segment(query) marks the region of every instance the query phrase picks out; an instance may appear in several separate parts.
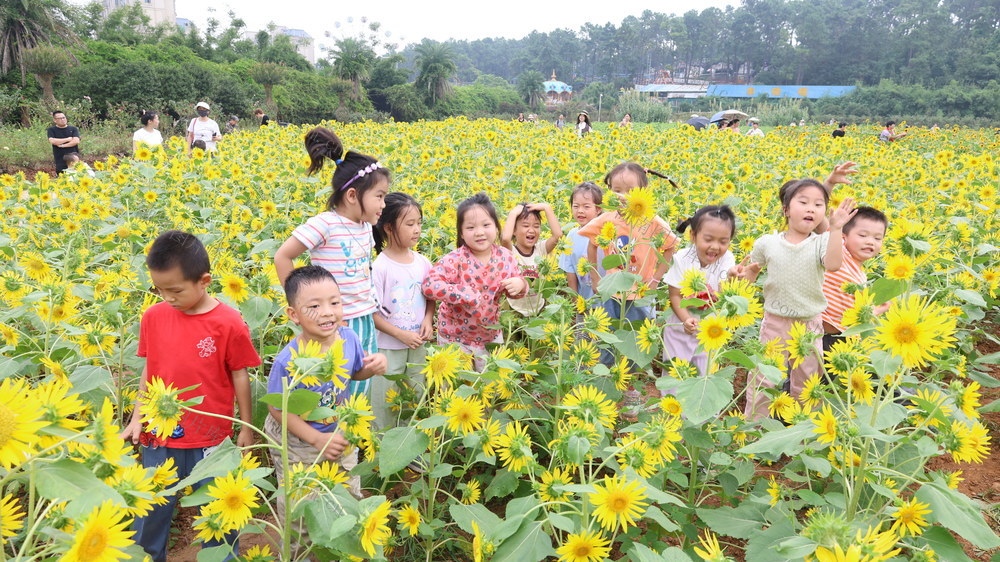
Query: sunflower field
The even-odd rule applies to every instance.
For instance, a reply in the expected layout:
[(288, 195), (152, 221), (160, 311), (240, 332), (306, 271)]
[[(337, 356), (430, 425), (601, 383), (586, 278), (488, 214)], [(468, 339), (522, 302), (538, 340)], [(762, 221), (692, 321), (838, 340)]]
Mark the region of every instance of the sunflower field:
[[(418, 250), (433, 262), (454, 247), (457, 202), (479, 190), (488, 193), (502, 215), (521, 202), (547, 202), (570, 225), (569, 193), (581, 181), (598, 181), (614, 166), (628, 160), (667, 174), (677, 185), (651, 177), (651, 206), (672, 225), (706, 204), (728, 203), (740, 218), (732, 250), (742, 260), (758, 236), (783, 228), (777, 188), (789, 178), (824, 177), (840, 162), (857, 162), (852, 184), (836, 186), (831, 206), (848, 196), (887, 213), (890, 223), (882, 255), (868, 263), (869, 282), (846, 315), (849, 338), (834, 348), (798, 398), (773, 390), (770, 418), (755, 423), (743, 418), (744, 380), (754, 368), (778, 383), (782, 358), (810, 349), (807, 335), (765, 347), (756, 337), (762, 313), (760, 285), (735, 280), (725, 283), (698, 338), (709, 355), (709, 375), (700, 377), (690, 364), (662, 360), (663, 315), (633, 326), (572, 295), (555, 262), (565, 243), (543, 262), (537, 288), (548, 304), (536, 318), (501, 314), (505, 343), (492, 350), (483, 374), (467, 371), (467, 361), (453, 348), (432, 348), (425, 369), (427, 387), (399, 382), (386, 399), (400, 418), (398, 428), (372, 429), (370, 404), (363, 398), (325, 409), (300, 392), (267, 398), (304, 417), (337, 415), (350, 442), (361, 450), (362, 501), (347, 493), (345, 472), (325, 464), (288, 466), (286, 486), (277, 486), (266, 450), (283, 448), (257, 429), (257, 445), (241, 450), (227, 441), (179, 482), (171, 465), (146, 470), (119, 434), (134, 405), (142, 363), (136, 355), (140, 315), (157, 300), (143, 261), (155, 236), (168, 229), (190, 230), (204, 241), (212, 261), (212, 294), (241, 311), (265, 365), (252, 371), (257, 427), (263, 426), (265, 383), (272, 358), (294, 334), (271, 258), (297, 225), (324, 209), (331, 171), (308, 177), (303, 127), (274, 127), (228, 135), (215, 155), (186, 155), (181, 138), (170, 139), (161, 149), (96, 162), (94, 175), (0, 175), (3, 214), (0, 248), (0, 560), (142, 560), (130, 524), (166, 496), (182, 492), (181, 505), (195, 512), (180, 533), (189, 543), (239, 531), (246, 545), (242, 560), (356, 559), (596, 562), (602, 560), (987, 560), (1000, 549), (998, 505), (963, 493), (962, 470), (996, 468), (998, 334), (1000, 136), (971, 129), (915, 130), (899, 143), (878, 143), (876, 127), (860, 127), (844, 139), (831, 139), (826, 128), (777, 129), (763, 139), (639, 125), (631, 130), (599, 128), (584, 139), (549, 126), (459, 118), (441, 122), (328, 124), (352, 150), (374, 155), (394, 174), (391, 190), (406, 191), (423, 204), (424, 225)], [(178, 390), (151, 384), (146, 399), (154, 423), (164, 424), (197, 401), (179, 399)], [(311, 376), (328, 376), (333, 362), (304, 353), (296, 365)], [(605, 297), (630, 289), (634, 278), (607, 276), (598, 291)], [(639, 295), (663, 311), (665, 287)], [(225, 547), (202, 549), (198, 560), (223, 560)], [(273, 509), (279, 494), (290, 506), (284, 519)], [(597, 361), (603, 350), (614, 355), (610, 368)], [(874, 306), (891, 301), (887, 314), (875, 316)]]

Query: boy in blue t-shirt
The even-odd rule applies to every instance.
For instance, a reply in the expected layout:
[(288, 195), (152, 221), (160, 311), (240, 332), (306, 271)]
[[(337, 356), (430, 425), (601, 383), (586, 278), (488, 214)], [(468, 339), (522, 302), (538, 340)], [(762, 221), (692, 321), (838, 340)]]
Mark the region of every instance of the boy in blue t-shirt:
[[(342, 341), (346, 369), (352, 380), (362, 380), (385, 373), (387, 364), (385, 356), (379, 353), (364, 355), (358, 336), (354, 331), (342, 325), (343, 312), (339, 288), (332, 274), (321, 266), (307, 266), (292, 270), (285, 282), (288, 317), (301, 328), (301, 334), (291, 341), (276, 357), (268, 379), (268, 393), (282, 393), (285, 379), (291, 379), (290, 366), (293, 351), (301, 350), (307, 343), (316, 342), (324, 353), (337, 342)], [(358, 463), (357, 449), (345, 454), (348, 442), (339, 431), (336, 420), (307, 421), (289, 412), (287, 416), (288, 434), (288, 450), (290, 462), (308, 465), (325, 461), (336, 463), (347, 473)], [(300, 383), (294, 388), (303, 388), (321, 394), (319, 406), (334, 407), (350, 398), (349, 385), (344, 380), (341, 388), (328, 380), (317, 386), (307, 386)], [(269, 415), (264, 424), (266, 433), (277, 442), (281, 442), (281, 410), (269, 405)], [(271, 453), (278, 483), (284, 482), (283, 468), (279, 451)], [(360, 499), (360, 478), (355, 476), (347, 480), (351, 494)], [(278, 495), (279, 517), (283, 517), (285, 507), (282, 494)]]

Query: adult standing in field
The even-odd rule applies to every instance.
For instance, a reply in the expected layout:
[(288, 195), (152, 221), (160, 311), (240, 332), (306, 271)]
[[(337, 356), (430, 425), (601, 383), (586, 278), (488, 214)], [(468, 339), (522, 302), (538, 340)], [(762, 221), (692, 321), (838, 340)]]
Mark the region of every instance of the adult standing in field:
[(68, 125), (68, 121), (67, 117), (63, 111), (57, 110), (52, 113), (54, 125), (49, 127), (47, 131), (48, 140), (52, 146), (54, 160), (56, 173), (62, 173), (67, 167), (65, 156), (71, 153), (79, 153), (80, 133), (77, 127)]
[(196, 104), (196, 111), (199, 116), (191, 120), (187, 129), (187, 139), (188, 151), (189, 153), (194, 143), (199, 140), (204, 142), (206, 152), (214, 152), (216, 149), (216, 142), (222, 138), (218, 123), (209, 117), (210, 105), (203, 101)]
[(555, 122), (555, 127), (556, 125), (557, 129), (562, 130), (565, 124), (565, 119), (563, 114), (560, 114)]
[(752, 137), (758, 137), (762, 138), (766, 135), (759, 125), (760, 121), (756, 118), (749, 118), (750, 128), (745, 135)]
[(587, 135), (592, 129), (591, 122), (590, 122), (588, 113), (585, 111), (583, 111), (578, 114), (578, 120), (575, 129), (578, 136), (583, 137)]
[(621, 121), (620, 120), (619, 127), (622, 128), (632, 128), (632, 117), (630, 113), (626, 113)]
[(133, 134), (133, 153), (138, 150), (140, 142), (152, 148), (158, 147), (162, 144), (163, 140), (161, 132), (157, 128), (159, 125), (159, 117), (157, 112), (150, 111), (146, 111), (140, 118), (141, 127)]
[(269, 116), (265, 114), (261, 108), (257, 108), (254, 112), (255, 118), (259, 119), (261, 127), (267, 126), (269, 122)]
[(238, 129), (239, 117), (235, 115), (231, 115), (228, 121), (225, 126), (224, 133), (226, 135), (233, 133)]

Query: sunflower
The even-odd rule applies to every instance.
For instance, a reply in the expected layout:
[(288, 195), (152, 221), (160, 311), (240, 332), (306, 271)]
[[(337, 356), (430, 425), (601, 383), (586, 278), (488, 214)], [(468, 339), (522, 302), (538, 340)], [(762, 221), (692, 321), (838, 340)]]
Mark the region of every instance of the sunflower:
[(134, 517), (140, 517), (149, 513), (154, 505), (161, 502), (153, 499), (156, 486), (147, 473), (147, 469), (138, 464), (117, 468), (113, 476), (105, 480), (106, 484), (119, 493), (125, 501), (126, 505), (122, 511), (127, 514)]
[(716, 535), (710, 531), (706, 530), (704, 536), (699, 538), (699, 546), (694, 548), (695, 553), (704, 561), (709, 562), (723, 562), (729, 560), (722, 551), (721, 546)]
[(470, 505), (478, 502), (481, 497), (481, 485), (479, 481), (474, 479), (459, 484), (458, 488), (461, 492), (461, 504)]
[(917, 295), (911, 295), (907, 298), (894, 301), (877, 329), (876, 340), (881, 348), (901, 358), (905, 367), (924, 367), (930, 359), (936, 358), (956, 341), (953, 335), (956, 329), (955, 318), (947, 314), (942, 307)]
[(647, 354), (655, 354), (657, 348), (662, 341), (662, 332), (653, 319), (650, 318), (645, 320), (636, 333), (636, 344), (640, 351)]
[(427, 355), (425, 367), (422, 371), (426, 378), (428, 388), (436, 387), (441, 388), (451, 387), (454, 383), (459, 370), (468, 364), (468, 357), (460, 351), (457, 346), (451, 345), (436, 349)]
[(618, 391), (625, 391), (630, 384), (633, 376), (630, 367), (629, 361), (627, 357), (623, 357), (611, 366), (610, 371), (615, 387)]
[(257, 495), (258, 491), (245, 476), (236, 476), (231, 473), (223, 477), (217, 477), (212, 484), (208, 485), (207, 495), (215, 499), (203, 508), (204, 513), (220, 513), (225, 526), (231, 529), (239, 529), (246, 525), (252, 515), (251, 510), (259, 505)]
[(634, 227), (642, 226), (649, 223), (655, 217), (655, 197), (651, 188), (645, 187), (635, 187), (628, 192), (625, 196), (625, 205), (622, 214), (628, 224)]
[(20, 529), (23, 528), (23, 521), (25, 514), (21, 509), (17, 498), (8, 494), (4, 496), (0, 502), (0, 546), (5, 545), (8, 538), (15, 536)]
[(821, 412), (813, 415), (813, 422), (816, 426), (812, 432), (820, 436), (816, 439), (821, 443), (831, 444), (837, 439), (837, 419), (833, 414), (830, 405), (825, 405)]
[(197, 538), (205, 542), (212, 541), (220, 541), (224, 539), (229, 532), (233, 530), (225, 522), (221, 513), (217, 511), (209, 511), (206, 504), (199, 513), (199, 517), (195, 519), (195, 523), (192, 528), (198, 531)]
[(244, 562), (274, 562), (276, 559), (275, 555), (272, 553), (269, 545), (255, 545), (250, 547), (240, 559)]
[(570, 493), (564, 489), (556, 489), (573, 484), (573, 480), (572, 473), (566, 468), (555, 467), (542, 473), (540, 481), (537, 485), (539, 498), (543, 501), (548, 502), (555, 502), (568, 501), (570, 497)]
[(40, 407), (29, 386), (21, 379), (8, 378), (0, 382), (0, 432), (0, 465), (9, 470), (22, 465), (26, 458), (35, 452), (35, 448), (40, 438), (39, 431), (50, 424), (39, 418), (42, 414)]
[(139, 412), (142, 416), (141, 422), (147, 424), (147, 431), (154, 435), (164, 439), (170, 436), (185, 413), (184, 407), (188, 403), (180, 400), (179, 395), (182, 391), (174, 388), (172, 384), (164, 384), (163, 380), (156, 376), (151, 376), (147, 382), (146, 389), (140, 400)]
[(895, 520), (890, 529), (897, 532), (900, 537), (904, 537), (908, 533), (913, 536), (922, 535), (923, 529), (929, 523), (922, 517), (930, 513), (929, 504), (919, 502), (914, 499), (911, 499), (902, 503), (893, 514)]
[(704, 318), (699, 322), (698, 327), (697, 339), (706, 351), (716, 350), (719, 349), (729, 341), (732, 335), (727, 329), (726, 321), (722, 318), (713, 314)]
[(585, 421), (598, 423), (609, 429), (613, 428), (617, 416), (615, 404), (606, 398), (605, 394), (592, 385), (585, 385), (574, 389), (564, 397), (562, 407), (568, 411), (571, 418), (577, 418)]
[(361, 531), (360, 536), (361, 546), (369, 556), (374, 556), (376, 547), (384, 545), (391, 536), (391, 530), (388, 525), (391, 504), (387, 501), (383, 501), (361, 521)]
[[(46, 382), (36, 387), (33, 392), (41, 411), (41, 420), (47, 422), (49, 430), (55, 429), (76, 432), (86, 424), (77, 417), (83, 413), (86, 407), (76, 394), (70, 394), (72, 385), (66, 380), (58, 378), (53, 378)], [(64, 438), (57, 435), (43, 435), (39, 443), (42, 448), (56, 444)]]
[(979, 399), (980, 395), (979, 391), (980, 387), (979, 383), (974, 381), (965, 387), (959, 381), (953, 381), (951, 387), (953, 398), (957, 407), (970, 419), (977, 419), (979, 415), (978, 409), (980, 405)]
[(313, 477), (326, 489), (331, 490), (339, 486), (349, 487), (349, 476), (339, 463), (323, 461), (310, 467)]
[(612, 330), (612, 322), (606, 310), (602, 307), (596, 307), (589, 310), (584, 316), (583, 324), (585, 329), (594, 332), (599, 332), (610, 333)]
[(693, 268), (683, 272), (682, 279), (679, 287), (682, 297), (686, 298), (694, 296), (709, 290), (706, 274), (701, 269)]
[(334, 408), (341, 428), (344, 432), (349, 441), (351, 437), (367, 438), (370, 434), (370, 424), (375, 418), (369, 401), (366, 394), (352, 394), (347, 400)]
[(869, 373), (863, 368), (859, 368), (846, 375), (840, 376), (840, 381), (845, 388), (853, 397), (856, 402), (862, 402), (870, 406), (875, 395), (871, 382)]
[(822, 336), (809, 330), (804, 323), (794, 322), (789, 330), (788, 337), (784, 342), (784, 351), (788, 353), (793, 369), (799, 367), (805, 359), (816, 354), (815, 340)]
[(36, 281), (43, 281), (48, 279), (52, 273), (52, 269), (41, 254), (36, 252), (24, 252), (21, 256), (18, 263), (25, 274), (30, 278)]
[(107, 500), (90, 512), (73, 536), (72, 545), (60, 560), (62, 562), (113, 562), (120, 559), (130, 559), (129, 555), (122, 551), (135, 543), (132, 539), (133, 531), (129, 530), (132, 521), (128, 518), (123, 518), (120, 509), (111, 500)]
[(989, 432), (981, 423), (977, 422), (971, 425), (958, 421), (953, 421), (943, 434), (942, 439), (945, 450), (951, 453), (955, 462), (963, 462), (980, 463), (990, 454), (989, 447)]
[(19, 340), (19, 332), (14, 328), (0, 322), (0, 337), (3, 341), (4, 345), (15, 347)]
[(815, 373), (808, 377), (804, 384), (799, 396), (799, 401), (803, 403), (810, 410), (817, 407), (822, 398), (820, 393), (822, 388), (821, 383), (821, 378), (819, 374)]
[(874, 311), (875, 305), (874, 300), (874, 296), (867, 287), (854, 293), (854, 303), (842, 314), (841, 325), (846, 328), (862, 324), (868, 324), (874, 322), (876, 318)]
[(660, 409), (665, 413), (671, 416), (681, 416), (683, 409), (679, 401), (673, 396), (669, 395), (662, 398), (659, 403)]
[(477, 396), (470, 396), (466, 398), (458, 397), (452, 400), (446, 413), (448, 417), (447, 425), (450, 430), (457, 433), (459, 432), (463, 435), (467, 435), (481, 428), (484, 422), (484, 404)]
[(588, 494), (589, 501), (595, 506), (594, 515), (604, 529), (613, 532), (620, 527), (623, 532), (630, 525), (635, 525), (637, 519), (644, 513), (646, 505), (645, 488), (637, 481), (627, 481), (625, 475), (618, 477), (604, 477), (603, 484), (595, 484), (596, 493)]
[(610, 556), (609, 541), (599, 532), (584, 531), (578, 534), (569, 534), (564, 544), (556, 549), (560, 562), (599, 562)]
[(237, 303), (242, 303), (250, 296), (245, 281), (241, 278), (232, 274), (227, 274), (221, 279), (222, 294)]
[(885, 274), (886, 278), (896, 280), (910, 280), (914, 276), (916, 269), (916, 265), (912, 258), (906, 255), (898, 254), (888, 258), (885, 267)]
[(419, 526), (422, 520), (420, 513), (416, 508), (411, 505), (407, 505), (398, 512), (398, 519), (401, 530), (406, 530), (411, 537), (417, 534)]
[(590, 340), (584, 339), (579, 339), (574, 346), (573, 353), (574, 361), (580, 363), (583, 367), (590, 368), (596, 365), (600, 357), (600, 352), (594, 344)]
[(622, 448), (616, 455), (621, 469), (630, 468), (643, 478), (648, 478), (653, 475), (660, 464), (661, 457), (657, 453), (653, 451), (645, 441), (638, 440), (631, 434), (623, 434), (621, 441), (631, 442)]
[(769, 412), (771, 416), (787, 421), (791, 418), (795, 411), (795, 407), (796, 401), (786, 392), (781, 392), (769, 405)]
[(513, 472), (518, 472), (534, 461), (531, 438), (527, 435), (527, 429), (517, 421), (512, 421), (506, 425), (505, 432), (498, 437), (496, 447), (498, 451), (498, 455), (505, 468)]
[(596, 240), (596, 244), (601, 247), (606, 248), (610, 247), (617, 236), (617, 231), (614, 223), (610, 221), (603, 223)]

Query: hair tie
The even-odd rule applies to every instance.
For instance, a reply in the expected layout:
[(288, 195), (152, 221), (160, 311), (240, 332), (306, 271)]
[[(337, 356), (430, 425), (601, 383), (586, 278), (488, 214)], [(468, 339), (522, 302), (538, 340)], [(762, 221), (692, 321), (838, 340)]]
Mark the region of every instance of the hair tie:
[(382, 167), (379, 162), (376, 161), (363, 168), (359, 169), (354, 176), (343, 185), (340, 189), (345, 190), (356, 180), (365, 176), (373, 172)]
[(337, 164), (338, 166), (344, 162), (344, 159), (342, 158), (334, 160), (336, 166)]

